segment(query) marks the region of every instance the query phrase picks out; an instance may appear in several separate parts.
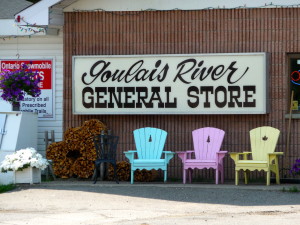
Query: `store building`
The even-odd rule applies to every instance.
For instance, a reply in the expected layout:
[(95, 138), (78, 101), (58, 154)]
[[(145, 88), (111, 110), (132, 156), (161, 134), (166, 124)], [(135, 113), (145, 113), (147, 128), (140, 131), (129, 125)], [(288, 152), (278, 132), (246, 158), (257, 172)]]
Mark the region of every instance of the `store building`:
[[(59, 8), (64, 12), (63, 41), (63, 82), (55, 84), (56, 89), (63, 90), (62, 102), (63, 106), (63, 130), (82, 125), (85, 120), (98, 119), (105, 123), (120, 138), (118, 160), (125, 160), (123, 152), (135, 148), (132, 131), (137, 128), (150, 126), (166, 130), (168, 134), (165, 150), (178, 151), (192, 149), (192, 130), (207, 126), (220, 128), (226, 131), (222, 149), (232, 152), (237, 152), (250, 150), (249, 130), (261, 126), (270, 126), (280, 129), (281, 133), (276, 150), (285, 152), (285, 156), (280, 159), (281, 176), (291, 176), (285, 168), (290, 168), (299, 154), (299, 111), (297, 106), (299, 101), (298, 85), (300, 64), (299, 12), (299, 5), (291, 1), (274, 1), (270, 4), (259, 1), (246, 2), (240, 1), (211, 1), (203, 4), (198, 1), (146, 1), (80, 1), (61, 1), (48, 8), (51, 15), (51, 7)], [(182, 174), (181, 163), (176, 156), (170, 163), (170, 177), (181, 179)], [(234, 179), (233, 161), (227, 156), (225, 160), (225, 179)], [(197, 171), (196, 176), (211, 179), (214, 175), (213, 171)], [(291, 96), (292, 89), (294, 105), (290, 115)], [(50, 45), (49, 50), (40, 54), (51, 54)]]
[[(41, 96), (42, 100), (37, 102), (38, 98), (32, 98), (29, 96), (28, 100), (23, 102), (25, 104), (21, 107), (21, 111), (34, 112), (38, 113), (38, 149), (43, 155), (45, 150), (45, 131), (54, 131), (56, 141), (61, 141), (63, 133), (63, 108), (63, 98), (62, 94), (63, 84), (63, 44), (62, 25), (56, 24), (49, 24), (48, 13), (51, 5), (54, 1), (43, 1), (33, 5), (29, 2), (23, 0), (11, 1), (3, 0), (1, 3), (1, 13), (0, 24), (1, 28), (0, 35), (0, 54), (1, 70), (10, 69), (16, 64), (33, 62), (33, 69), (38, 69), (40, 74), (45, 78)], [(5, 112), (11, 110), (11, 105), (0, 99), (0, 111)], [(22, 15), (18, 19), (17, 12)], [(38, 104), (42, 105), (42, 107), (36, 106)]]

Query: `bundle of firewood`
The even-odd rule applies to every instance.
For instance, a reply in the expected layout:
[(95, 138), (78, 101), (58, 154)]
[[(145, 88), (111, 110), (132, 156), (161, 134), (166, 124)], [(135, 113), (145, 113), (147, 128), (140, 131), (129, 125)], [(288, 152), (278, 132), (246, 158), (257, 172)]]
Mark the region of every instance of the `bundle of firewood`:
[(57, 176), (63, 178), (69, 178), (75, 176), (82, 178), (87, 178), (93, 176), (94, 166), (94, 161), (96, 158), (96, 152), (93, 141), (93, 137), (101, 133), (101, 131), (106, 131), (107, 127), (101, 121), (94, 119), (84, 122), (83, 126), (74, 128), (70, 128), (65, 132), (64, 136), (64, 140), (60, 142), (56, 142), (49, 145), (46, 151), (46, 158), (52, 160), (54, 173)]
[(156, 178), (158, 174), (158, 171), (153, 169), (154, 170), (148, 170), (144, 169), (142, 170), (136, 170), (134, 174), (134, 181), (141, 182), (147, 182), (154, 181)]
[[(120, 161), (116, 163), (117, 170), (117, 174), (119, 181), (128, 181), (130, 177), (130, 163), (129, 163), (125, 161)], [(114, 169), (112, 164), (109, 164), (108, 171), (108, 180), (114, 180)]]
[[(144, 170), (136, 170), (134, 173), (134, 180), (140, 182), (147, 182), (154, 181), (156, 178), (158, 174), (157, 170), (148, 170), (142, 169)], [(120, 161), (122, 162), (117, 162), (117, 174), (119, 181), (128, 181), (130, 177), (130, 163), (129, 163), (125, 161)], [(108, 168), (108, 180), (114, 180), (114, 169), (112, 165), (110, 164)]]

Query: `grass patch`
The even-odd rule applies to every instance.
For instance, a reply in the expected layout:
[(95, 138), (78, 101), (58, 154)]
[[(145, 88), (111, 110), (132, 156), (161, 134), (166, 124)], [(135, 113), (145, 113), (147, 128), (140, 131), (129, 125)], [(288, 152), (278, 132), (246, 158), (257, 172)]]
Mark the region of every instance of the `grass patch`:
[(10, 184), (6, 185), (0, 185), (0, 193), (2, 193), (12, 190), (16, 188), (16, 185), (14, 184)]
[(44, 182), (49, 182), (54, 181), (54, 178), (52, 176), (48, 176), (48, 177), (44, 175), (41, 176), (41, 181)]
[(286, 189), (284, 186), (282, 190), (284, 192), (300, 192), (300, 191), (296, 186), (292, 186), (294, 187), (290, 187), (289, 189)]

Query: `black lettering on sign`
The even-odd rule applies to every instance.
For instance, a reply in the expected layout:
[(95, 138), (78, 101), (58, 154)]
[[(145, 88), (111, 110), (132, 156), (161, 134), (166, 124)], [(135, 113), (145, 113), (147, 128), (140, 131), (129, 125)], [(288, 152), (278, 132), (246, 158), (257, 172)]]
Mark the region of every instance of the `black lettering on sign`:
[(202, 59), (197, 65), (197, 60), (192, 58), (184, 60), (177, 65), (177, 69), (178, 71), (173, 80), (174, 83), (178, 80), (182, 82), (182, 83), (189, 84), (193, 81), (197, 79), (200, 81), (207, 79), (210, 77), (212, 81), (216, 81), (223, 77), (223, 76), (227, 76), (227, 80), (228, 84), (232, 84), (236, 83), (248, 72), (249, 68), (247, 66), (242, 74), (236, 72), (240, 69), (235, 67), (235, 66), (237, 62), (235, 61), (231, 62), (228, 66), (221, 64), (217, 65), (208, 67), (205, 67), (204, 64), (205, 63)]
[(132, 97), (135, 93), (135, 88), (133, 87), (124, 87), (125, 97), (124, 108), (135, 108), (135, 100), (132, 100)]
[(93, 108), (94, 103), (94, 99), (93, 95), (94, 93), (93, 89), (89, 87), (85, 87), (82, 91), (82, 105), (86, 108)]
[(118, 108), (123, 108), (123, 106), (121, 96), (123, 89), (122, 87), (117, 87), (117, 92), (116, 94), (115, 87), (108, 87), (109, 99), (108, 108), (115, 108), (115, 106), (113, 102), (115, 102), (116, 103)]
[(171, 88), (172, 87), (169, 86), (165, 87), (166, 97), (166, 99), (167, 99), (165, 103), (165, 108), (177, 108), (177, 98), (174, 98), (172, 103), (171, 101), (170, 103), (170, 98)]
[[(194, 102), (190, 100), (189, 99), (187, 103), (190, 108), (194, 108), (198, 107), (199, 103), (199, 90), (198, 88), (194, 86), (190, 86), (187, 91), (188, 93), (187, 92), (188, 97), (190, 97), (194, 99)], [(194, 93), (196, 94), (193, 94)]]
[(202, 86), (198, 87), (194, 86), (190, 86), (187, 90), (187, 95), (189, 98), (187, 101), (187, 105), (191, 108), (195, 108), (199, 107), (199, 102), (204, 102), (203, 105), (204, 108), (210, 108), (215, 106), (218, 108), (223, 108), (227, 106), (231, 108), (252, 107), (256, 107), (256, 99), (254, 99), (254, 95), (256, 91), (256, 86), (243, 86), (243, 92), (239, 86), (229, 86), (227, 87), (223, 86), (219, 86), (215, 88), (215, 90), (213, 86)]
[(160, 94), (160, 87), (153, 87), (151, 88), (152, 92), (152, 95), (149, 101), (150, 105), (151, 103), (151, 108), (153, 108), (153, 103), (151, 102), (155, 101), (158, 101), (158, 108), (164, 108), (164, 104), (161, 99)]
[(254, 98), (251, 102), (250, 98), (251, 98), (254, 96), (252, 95), (256, 93), (256, 87), (254, 86), (244, 86), (243, 89), (245, 93), (245, 102), (243, 103), (243, 107), (256, 107), (256, 101)]
[(249, 69), (249, 67), (247, 67), (242, 75), (238, 76), (237, 77), (234, 82), (232, 79), (234, 74), (234, 73), (239, 69), (234, 67), (234, 66), (236, 63), (236, 61), (233, 61), (229, 66), (225, 72), (227, 72), (228, 69), (230, 71), (228, 76), (227, 79), (228, 84), (232, 84), (236, 83), (246, 74)]
[[(131, 66), (128, 70), (124, 78), (125, 78), (125, 83), (128, 83), (135, 79), (135, 76), (133, 75), (138, 75), (139, 72), (144, 62), (143, 60), (140, 60), (138, 61)], [(123, 77), (122, 79), (118, 79), (119, 82), (123, 80)], [(143, 71), (143, 73), (147, 73), (149, 71)], [(129, 79), (130, 75), (133, 78)]]
[(240, 87), (238, 86), (229, 86), (228, 88), (229, 94), (229, 98), (228, 107), (230, 108), (234, 108), (235, 106), (235, 102), (238, 107), (242, 107), (242, 102), (239, 101), (239, 99), (241, 96), (240, 91)]
[(150, 104), (146, 102), (146, 100), (148, 97), (148, 88), (146, 87), (136, 87), (137, 99), (136, 108), (142, 108), (142, 107), (144, 104), (146, 108), (150, 108)]
[(200, 92), (201, 94), (205, 93), (205, 101), (203, 106), (205, 107), (203, 108), (210, 108), (209, 95), (209, 91), (212, 95), (213, 93), (213, 86), (203, 86), (202, 88), (201, 86)]
[[(87, 77), (87, 73), (84, 73), (81, 78), (83, 84), (88, 85), (92, 84), (105, 70), (110, 64), (110, 62), (106, 62), (102, 60), (98, 60), (90, 69), (90, 74), (89, 74), (92, 79), (90, 82), (86, 81)], [(98, 71), (96, 69), (97, 67)], [(108, 76), (110, 75), (108, 74), (107, 74)], [(99, 67), (101, 68), (98, 68)]]
[[(215, 103), (218, 108), (222, 108), (226, 106), (227, 102), (227, 91), (225, 87), (223, 86), (218, 86), (215, 90)], [(221, 100), (222, 98), (223, 100), (223, 101)]]
[(169, 69), (169, 65), (167, 63), (163, 66), (161, 66), (161, 60), (157, 60), (154, 66), (155, 68), (151, 70), (144, 68), (144, 60), (139, 60), (133, 63), (127, 70), (125, 69), (121, 70), (117, 69), (113, 71), (109, 70), (109, 65), (110, 67), (111, 62), (107, 62), (103, 60), (99, 60), (92, 65), (89, 72), (89, 77), (87, 73), (83, 73), (81, 77), (82, 84), (89, 85), (94, 83), (97, 79), (99, 83), (112, 82), (122, 82), (129, 83), (133, 81), (139, 82), (140, 81), (153, 81), (155, 80), (159, 82), (163, 82), (167, 75)]
[(95, 108), (107, 108), (107, 102), (105, 99), (102, 103), (101, 101), (107, 93), (107, 91), (106, 87), (96, 87), (95, 89), (96, 95), (96, 99)]
[(90, 87), (85, 87), (82, 92), (82, 105), (86, 108), (156, 108), (177, 108), (177, 98), (172, 97), (172, 91), (170, 85), (164, 88), (163, 92), (160, 87), (150, 87), (152, 88), (144, 87), (95, 87), (94, 89)]
[[(177, 79), (177, 78), (182, 82), (186, 84), (188, 84), (192, 82), (188, 82), (185, 78), (184, 80), (183, 75), (187, 74), (189, 72), (194, 68), (196, 64), (196, 60), (194, 59), (188, 59), (186, 60), (185, 60), (178, 64), (177, 69), (179, 69), (179, 70), (175, 77), (173, 81), (174, 83)], [(184, 70), (185, 67), (188, 67), (187, 69)], [(190, 64), (189, 67), (186, 65), (189, 64)]]

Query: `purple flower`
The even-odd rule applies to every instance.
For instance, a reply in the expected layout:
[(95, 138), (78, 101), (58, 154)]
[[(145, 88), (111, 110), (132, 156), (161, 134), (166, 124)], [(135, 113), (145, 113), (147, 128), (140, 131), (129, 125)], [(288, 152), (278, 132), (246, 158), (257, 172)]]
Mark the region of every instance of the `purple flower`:
[(300, 158), (298, 159), (296, 159), (294, 164), (290, 170), (290, 173), (294, 175), (300, 175)]
[(0, 89), (2, 89), (0, 93), (1, 93), (0, 97), (6, 101), (11, 102), (11, 103), (24, 100), (24, 95), (26, 94), (30, 95), (34, 97), (38, 97), (41, 93), (41, 92), (38, 85), (39, 85), (40, 79), (37, 75), (37, 71), (33, 72), (32, 70), (28, 70), (28, 66), (24, 64), (23, 63), (22, 69), (18, 70), (12, 71), (5, 70), (0, 73)]

